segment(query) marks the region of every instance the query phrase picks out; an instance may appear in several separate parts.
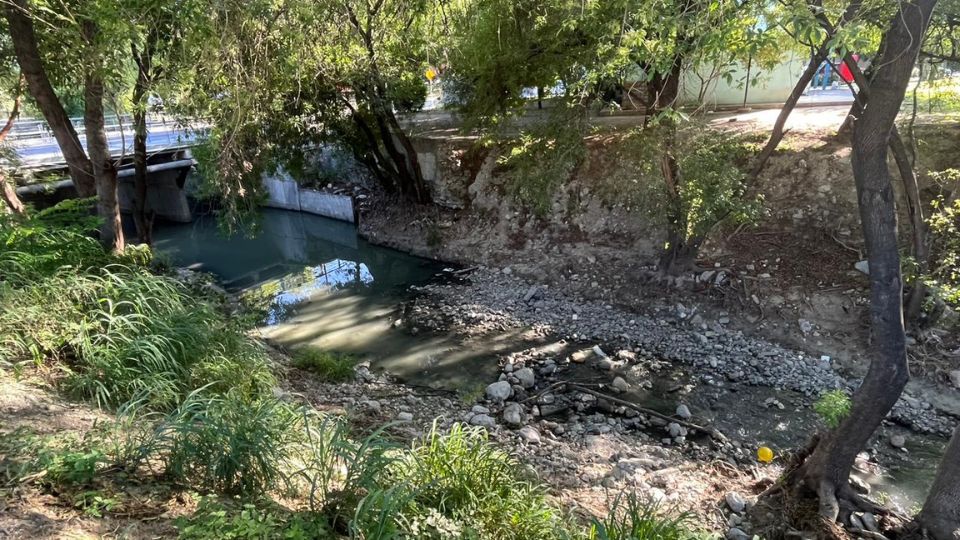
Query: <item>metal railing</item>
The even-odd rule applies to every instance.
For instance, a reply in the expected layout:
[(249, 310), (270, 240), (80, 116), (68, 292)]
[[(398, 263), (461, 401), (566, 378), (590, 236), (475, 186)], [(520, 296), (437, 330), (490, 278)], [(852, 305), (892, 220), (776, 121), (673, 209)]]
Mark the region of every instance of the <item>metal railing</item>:
[[(22, 118), (17, 120), (5, 141), (15, 147), (52, 143), (54, 139), (53, 133), (46, 121), (42, 119), (30, 118)], [(133, 120), (131, 115), (123, 115), (119, 117), (115, 115), (105, 116), (105, 130), (108, 136), (123, 134), (133, 137)], [(152, 128), (172, 129), (181, 127), (177, 120), (162, 114), (150, 114), (147, 118), (148, 132)], [(72, 117), (70, 120), (74, 128), (82, 138), (85, 134), (84, 118), (80, 117)]]

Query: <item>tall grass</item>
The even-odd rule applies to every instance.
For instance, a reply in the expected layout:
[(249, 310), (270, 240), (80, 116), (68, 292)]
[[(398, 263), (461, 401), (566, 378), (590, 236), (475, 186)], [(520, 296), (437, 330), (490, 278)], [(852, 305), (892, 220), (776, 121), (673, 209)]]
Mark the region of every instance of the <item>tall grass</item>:
[(617, 495), (606, 517), (594, 520), (590, 532), (590, 540), (683, 540), (695, 538), (689, 531), (691, 516), (687, 514), (681, 514), (676, 517), (666, 517), (659, 505), (644, 499), (634, 492), (628, 492)]
[(275, 384), (265, 353), (217, 310), (213, 300), (199, 296), (174, 279), (152, 273), (145, 265), (147, 255), (132, 249), (133, 255), (116, 256), (105, 253), (95, 240), (77, 229), (55, 229), (39, 217), (19, 223), (0, 222), (0, 355), (9, 362), (31, 359), (38, 363), (50, 360), (61, 360), (56, 365), (67, 373), (64, 388), (105, 408), (114, 408), (136, 396), (154, 410), (172, 410), (192, 391), (203, 386), (214, 395), (232, 391), (254, 398), (264, 394)]
[(157, 448), (165, 459), (167, 472), (175, 479), (200, 489), (230, 494), (263, 494), (279, 486), (285, 477), (300, 417), (295, 408), (271, 398), (252, 401), (232, 391), (223, 396), (209, 396), (197, 390), (160, 424), (157, 437)]

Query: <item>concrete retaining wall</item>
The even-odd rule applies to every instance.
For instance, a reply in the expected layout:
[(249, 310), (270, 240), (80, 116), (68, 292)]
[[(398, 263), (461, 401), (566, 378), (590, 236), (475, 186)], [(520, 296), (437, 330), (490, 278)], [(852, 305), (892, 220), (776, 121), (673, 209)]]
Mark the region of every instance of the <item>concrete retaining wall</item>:
[(296, 182), (290, 179), (283, 178), (284, 174), (282, 172), (277, 175), (263, 179), (264, 186), (267, 192), (268, 197), (265, 205), (269, 207), (300, 211), (352, 223), (356, 223), (352, 197), (327, 193), (309, 189), (299, 188)]

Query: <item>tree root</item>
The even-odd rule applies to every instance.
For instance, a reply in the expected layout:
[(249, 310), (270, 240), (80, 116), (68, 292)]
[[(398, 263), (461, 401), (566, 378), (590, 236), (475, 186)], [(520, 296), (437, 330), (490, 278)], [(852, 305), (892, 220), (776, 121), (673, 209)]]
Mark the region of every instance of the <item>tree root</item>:
[(818, 486), (817, 493), (819, 501), (819, 505), (818, 512), (820, 516), (832, 522), (836, 522), (840, 511), (840, 503), (836, 495), (836, 489), (832, 483), (827, 481), (821, 481)]

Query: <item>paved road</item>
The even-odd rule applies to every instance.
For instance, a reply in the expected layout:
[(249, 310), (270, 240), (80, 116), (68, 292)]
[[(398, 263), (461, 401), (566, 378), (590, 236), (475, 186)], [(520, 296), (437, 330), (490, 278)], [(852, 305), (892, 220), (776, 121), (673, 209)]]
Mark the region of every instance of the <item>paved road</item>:
[[(50, 137), (43, 139), (28, 139), (15, 142), (13, 146), (20, 158), (23, 168), (52, 168), (66, 163), (54, 138)], [(181, 148), (195, 144), (197, 138), (195, 132), (181, 129), (173, 126), (156, 125), (151, 127), (148, 133), (147, 146), (148, 153), (154, 153), (170, 149)], [(127, 130), (122, 134), (114, 132), (108, 135), (108, 142), (112, 155), (118, 157), (124, 154), (131, 154), (133, 150), (133, 135), (132, 130)], [(86, 142), (81, 134), (81, 143), (86, 149)]]

